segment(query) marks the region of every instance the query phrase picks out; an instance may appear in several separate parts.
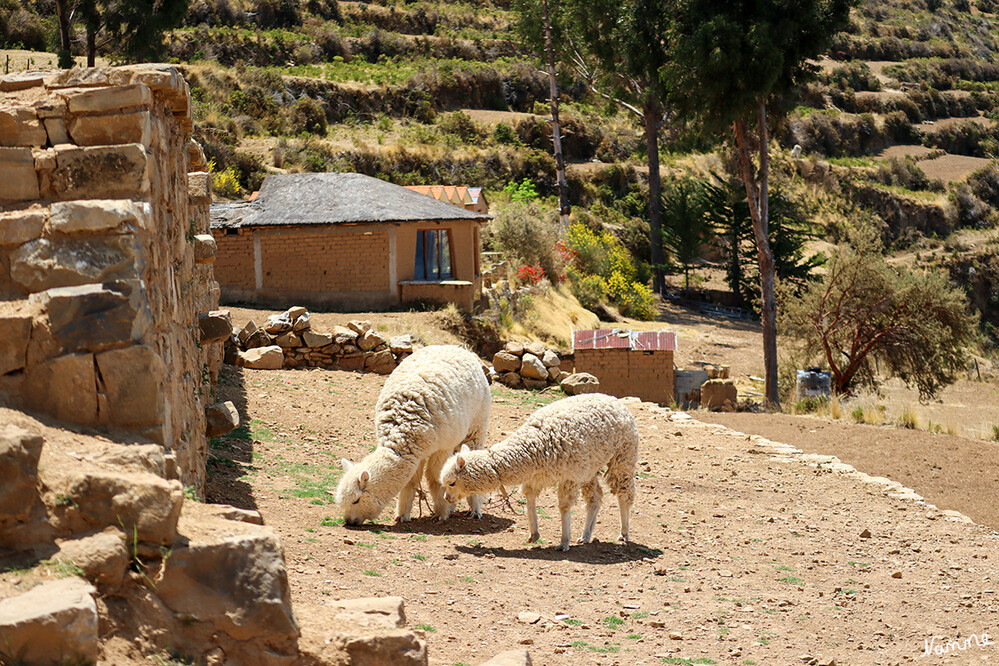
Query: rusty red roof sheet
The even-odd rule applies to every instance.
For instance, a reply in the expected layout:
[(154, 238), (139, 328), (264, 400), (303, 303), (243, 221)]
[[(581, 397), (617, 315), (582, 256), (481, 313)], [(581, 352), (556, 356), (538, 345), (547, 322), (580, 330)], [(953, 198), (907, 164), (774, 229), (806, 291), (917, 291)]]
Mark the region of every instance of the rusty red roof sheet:
[(677, 345), (676, 333), (672, 331), (632, 331), (628, 329), (590, 329), (573, 331), (573, 348), (577, 350), (584, 349), (609, 349), (613, 348), (628, 349), (639, 351), (676, 351)]

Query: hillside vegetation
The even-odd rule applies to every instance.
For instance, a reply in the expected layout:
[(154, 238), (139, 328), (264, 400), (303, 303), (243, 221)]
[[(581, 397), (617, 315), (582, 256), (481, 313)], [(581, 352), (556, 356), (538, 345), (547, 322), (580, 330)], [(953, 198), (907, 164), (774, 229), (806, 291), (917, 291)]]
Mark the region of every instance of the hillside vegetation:
[[(197, 135), (213, 162), (218, 193), (235, 199), (257, 188), (267, 172), (352, 170), (400, 183), (463, 183), (484, 186), (497, 211), (508, 200), (503, 187), (528, 180), (542, 200), (554, 194), (554, 169), (549, 132), (546, 78), (516, 36), (517, 17), (507, 0), (481, 1), (192, 0), (183, 24), (166, 35), (163, 58), (181, 65), (193, 89)], [(996, 240), (999, 170), (991, 160), (999, 155), (999, 23), (991, 0), (861, 0), (851, 12), (849, 28), (835, 37), (828, 57), (816, 63), (817, 78), (798, 92), (786, 121), (773, 130), (781, 151), (800, 145), (802, 159), (776, 154), (775, 187), (785, 196), (814, 240), (840, 242), (849, 226), (875, 225), (889, 250), (910, 266), (947, 271), (982, 315), (984, 342), (994, 345), (999, 321), (999, 244)], [(647, 170), (640, 124), (614, 104), (591, 94), (567, 67), (562, 74), (564, 146), (575, 218), (595, 234), (610, 231), (633, 256), (632, 280), (648, 279)], [(726, 140), (665, 127), (661, 139), (666, 184), (686, 175), (729, 184), (735, 171)], [(54, 50), (56, 35), (52, 4), (42, 0), (0, 0), (0, 42), (7, 47)], [(724, 286), (724, 244), (710, 233), (693, 262), (670, 257), (678, 285), (685, 268), (693, 270), (693, 287)]]

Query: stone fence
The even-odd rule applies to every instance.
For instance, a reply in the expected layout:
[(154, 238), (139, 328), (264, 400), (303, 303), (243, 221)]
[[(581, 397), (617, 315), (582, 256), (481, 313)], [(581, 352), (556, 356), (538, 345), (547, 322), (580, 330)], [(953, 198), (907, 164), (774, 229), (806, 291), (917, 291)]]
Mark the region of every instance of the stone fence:
[(192, 122), (188, 86), (175, 68), (165, 65), (136, 66), (25, 73), (0, 78), (0, 339), (0, 399), (16, 407), (44, 412), (69, 423), (100, 427), (166, 446), (170, 463), (183, 483), (202, 493), (207, 452), (204, 409), (211, 397), (222, 353), (221, 346), (201, 337), (198, 315), (215, 309), (220, 294), (211, 270), (215, 244), (208, 232), (209, 177), (202, 149), (191, 140)]

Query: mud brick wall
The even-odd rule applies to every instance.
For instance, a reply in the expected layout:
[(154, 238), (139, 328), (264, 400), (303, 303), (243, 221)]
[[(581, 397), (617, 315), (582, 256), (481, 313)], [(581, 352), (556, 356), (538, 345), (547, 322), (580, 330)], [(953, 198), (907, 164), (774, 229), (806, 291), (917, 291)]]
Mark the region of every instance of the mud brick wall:
[(209, 232), (210, 183), (202, 150), (191, 141), (192, 121), (188, 86), (176, 69), (165, 64), (28, 73), (0, 78), (0, 274), (0, 400), (12, 406), (45, 413), (71, 423), (125, 433), (137, 441), (161, 443), (174, 457), (181, 482), (202, 489), (207, 448), (203, 403), (212, 401), (213, 384), (222, 356), (221, 344), (201, 344), (198, 314), (217, 308), (219, 290), (211, 269), (216, 247)]
[(619, 397), (636, 396), (646, 401), (669, 405), (674, 402), (674, 370), (673, 351), (645, 351), (613, 348), (611, 349), (576, 349), (575, 354), (575, 371), (590, 373), (599, 379), (601, 392)]

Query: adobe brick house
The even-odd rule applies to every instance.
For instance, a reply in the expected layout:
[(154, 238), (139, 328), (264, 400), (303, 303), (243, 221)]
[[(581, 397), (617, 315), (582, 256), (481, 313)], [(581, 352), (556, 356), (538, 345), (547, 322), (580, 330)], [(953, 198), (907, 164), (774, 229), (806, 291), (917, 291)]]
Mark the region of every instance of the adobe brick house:
[(674, 403), (674, 353), (676, 349), (676, 333), (668, 331), (632, 331), (625, 329), (592, 329), (574, 331), (573, 338), (575, 372), (588, 372), (599, 379), (601, 392), (619, 397), (635, 396), (647, 401), (667, 405)]
[(257, 197), (251, 202), (213, 205), (211, 230), (218, 246), (214, 270), (224, 299), (286, 307), (288, 303), (350, 309), (385, 309), (419, 301), (451, 302), (470, 310), (480, 286), (480, 226), (489, 216), (450, 205), (385, 181), (354, 173), (304, 173), (267, 176)]

